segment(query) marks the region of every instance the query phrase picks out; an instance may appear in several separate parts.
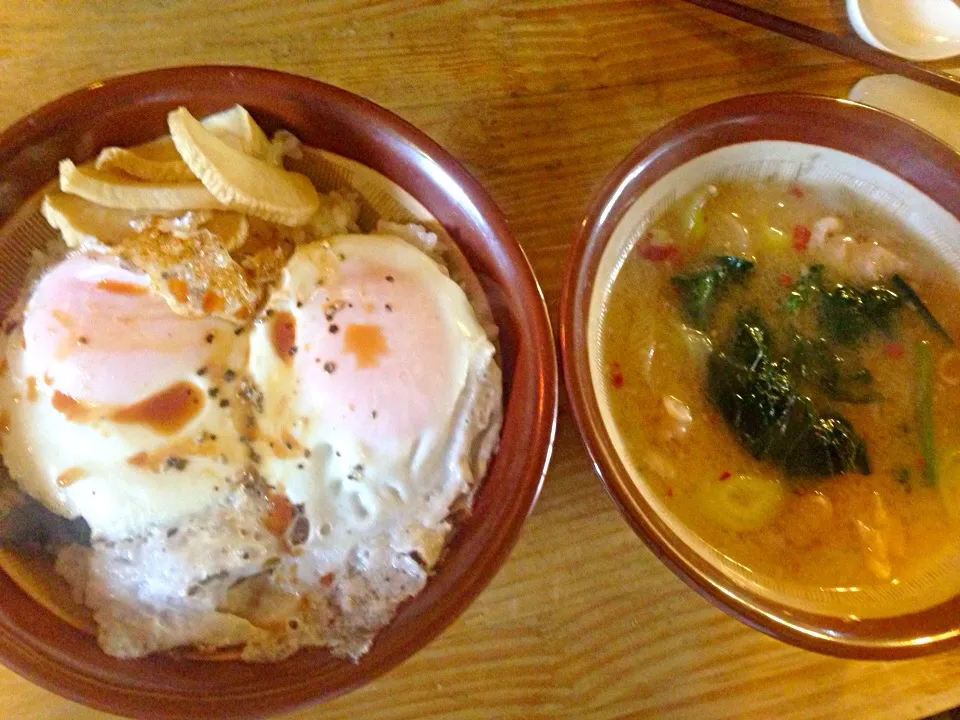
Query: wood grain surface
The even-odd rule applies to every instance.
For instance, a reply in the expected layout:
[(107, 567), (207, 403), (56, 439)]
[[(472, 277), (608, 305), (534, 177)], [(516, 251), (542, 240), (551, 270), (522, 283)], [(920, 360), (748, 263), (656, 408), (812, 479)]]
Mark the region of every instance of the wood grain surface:
[[(541, 280), (553, 317), (571, 235), (603, 177), (638, 140), (666, 121), (694, 107), (737, 94), (785, 89), (841, 95), (870, 69), (672, 0), (629, 2), (464, 1), (439, 4), (418, 0), (309, 2), (295, 0), (6, 0), (0, 3), (0, 126), (5, 127), (40, 104), (105, 76), (185, 63), (251, 64), (300, 73), (341, 86), (386, 106), (427, 132), (467, 165), (503, 208)], [(621, 520), (596, 478), (568, 413), (562, 407), (554, 458), (541, 499), (510, 560), (477, 602), (434, 643), (373, 684), (324, 706), (301, 711), (290, 718), (464, 719), (483, 718), (906, 718), (926, 715), (960, 703), (960, 653), (900, 663), (845, 662), (796, 650), (746, 628), (700, 598), (657, 561)], [(65, 701), (0, 668), (0, 718), (89, 720), (106, 716)], [(849, 33), (841, 0), (754, 0), (755, 5), (831, 31)]]

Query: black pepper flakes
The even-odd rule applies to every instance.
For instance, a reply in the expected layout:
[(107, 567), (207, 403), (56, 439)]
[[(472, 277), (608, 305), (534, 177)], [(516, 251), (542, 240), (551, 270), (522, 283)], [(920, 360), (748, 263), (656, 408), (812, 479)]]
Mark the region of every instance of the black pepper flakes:
[(218, 396), (219, 392), (219, 388), (215, 387), (212, 387), (207, 390), (209, 398), (215, 398)]
[(207, 368), (208, 367), (204, 366), (200, 368), (196, 371), (197, 375), (202, 377), (203, 376), (207, 373)]
[(293, 446), (291, 442), (287, 441), (284, 442), (285, 447), (289, 450), (293, 450)]
[(395, 280), (394, 276), (388, 274), (388, 275), (385, 276), (385, 280), (390, 283), (393, 283)]
[(390, 303), (386, 303), (384, 307), (387, 312), (391, 312), (393, 311), (393, 307)]
[(298, 348), (295, 344), (289, 348), (288, 353), (290, 356), (294, 356), (298, 352)]
[(303, 301), (299, 301), (299, 299), (296, 304), (296, 306), (298, 309), (302, 308), (304, 304)]
[(165, 464), (168, 469), (173, 469), (179, 471), (183, 471), (186, 467), (188, 463), (186, 458), (175, 456), (171, 456), (166, 458)]
[(306, 517), (299, 515), (294, 521), (289, 532), (289, 540), (290, 544), (295, 546), (303, 544), (308, 539), (310, 525)]
[(212, 344), (214, 340), (215, 336), (215, 334), (211, 332), (206, 335), (205, 340), (207, 344)]
[(239, 327), (234, 330), (235, 337), (240, 335), (244, 332), (244, 328), (243, 327)]
[(173, 537), (178, 531), (178, 528), (171, 528), (167, 531), (166, 536), (169, 538)]
[(78, 340), (78, 344), (85, 345), (89, 343), (89, 339), (85, 336), (79, 336)]
[(237, 374), (232, 369), (228, 369), (224, 372), (223, 377), (225, 381), (230, 382), (234, 380)]
[(297, 468), (302, 470), (305, 467), (303, 463), (298, 463), (297, 466)]
[(372, 409), (371, 414), (372, 419), (376, 419), (378, 415), (377, 411)]
[(224, 408), (229, 407), (230, 403), (231, 402), (227, 399), (221, 399), (219, 403), (219, 407)]
[(266, 314), (267, 317), (272, 317), (274, 313), (275, 312), (271, 309), (267, 309), (265, 314)]
[(311, 452), (309, 449), (305, 449), (304, 452), (304, 457), (306, 458), (310, 458), (312, 453)]
[(339, 326), (336, 324), (331, 324), (328, 329), (331, 334), (335, 334), (339, 332)]
[(326, 373), (331, 374), (335, 372), (336, 368), (336, 362), (328, 361), (323, 364), (323, 369)]

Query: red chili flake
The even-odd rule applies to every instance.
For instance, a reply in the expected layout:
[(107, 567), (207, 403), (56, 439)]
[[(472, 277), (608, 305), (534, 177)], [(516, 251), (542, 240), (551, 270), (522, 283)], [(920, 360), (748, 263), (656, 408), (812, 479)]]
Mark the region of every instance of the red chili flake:
[(624, 378), (621, 372), (615, 369), (611, 374), (611, 383), (615, 389), (622, 388), (624, 383)]
[(811, 232), (810, 228), (804, 225), (798, 224), (794, 226), (793, 233), (793, 249), (799, 252), (805, 251), (811, 238)]
[(805, 197), (805, 193), (801, 187), (795, 184), (791, 184), (789, 188), (789, 194), (796, 198), (801, 199)]
[(884, 351), (887, 356), (891, 358), (901, 358), (904, 354), (904, 349), (901, 343), (891, 342), (885, 345)]
[(649, 244), (640, 249), (640, 256), (651, 262), (672, 262), (678, 257), (678, 248), (674, 245), (663, 245)]
[(782, 286), (789, 287), (792, 283), (792, 279), (790, 275), (784, 273), (779, 275), (779, 281)]
[(668, 486), (666, 489), (666, 496), (669, 497), (673, 497), (673, 488)]
[(917, 459), (917, 463), (918, 467), (922, 469), (925, 465), (925, 461), (923, 457), (918, 457)]
[(732, 474), (728, 471), (723, 471), (725, 472), (722, 472), (719, 478), (720, 481), (724, 481), (731, 477)]

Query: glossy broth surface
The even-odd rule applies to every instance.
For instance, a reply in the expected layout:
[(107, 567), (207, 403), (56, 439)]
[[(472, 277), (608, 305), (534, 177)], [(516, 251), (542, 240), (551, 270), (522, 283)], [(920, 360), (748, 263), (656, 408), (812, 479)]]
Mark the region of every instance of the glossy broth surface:
[[(883, 212), (869, 208), (843, 188), (806, 186), (776, 181), (738, 182), (704, 187), (677, 201), (636, 244), (614, 282), (602, 323), (603, 364), (613, 418), (621, 429), (630, 457), (665, 504), (704, 541), (747, 569), (778, 580), (832, 588), (908, 582), (957, 549), (960, 428), (960, 355), (901, 294), (887, 327), (873, 326), (853, 342), (841, 342), (827, 329), (819, 303), (839, 285), (863, 290), (892, 287), (894, 274), (903, 279), (950, 336), (960, 340), (960, 287), (957, 276), (925, 245)], [(747, 309), (766, 322), (776, 357), (791, 357), (799, 336), (826, 348), (843, 368), (869, 374), (867, 397), (851, 403), (824, 391), (816, 379), (798, 381), (797, 392), (822, 413), (843, 416), (862, 440), (869, 463), (869, 475), (855, 468), (813, 476), (791, 472), (774, 457), (757, 457), (741, 441), (709, 391), (707, 368), (712, 354), (721, 351)], [(684, 308), (685, 297), (673, 279), (711, 268), (717, 257), (735, 257), (753, 264), (742, 282), (726, 282), (699, 332)], [(929, 356), (934, 461), (931, 472), (929, 444), (923, 445), (922, 354)], [(816, 266), (823, 284), (798, 310), (787, 301)]]

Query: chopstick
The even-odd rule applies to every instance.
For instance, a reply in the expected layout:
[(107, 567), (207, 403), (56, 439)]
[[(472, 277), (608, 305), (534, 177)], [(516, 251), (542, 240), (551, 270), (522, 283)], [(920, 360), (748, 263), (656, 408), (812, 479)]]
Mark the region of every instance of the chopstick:
[(683, 0), (683, 1), (815, 46), (828, 51), (911, 79), (949, 93), (960, 96), (960, 80), (943, 73), (919, 66), (895, 56), (873, 48), (856, 38), (839, 36), (822, 30), (801, 24), (761, 10), (745, 6), (731, 0)]

